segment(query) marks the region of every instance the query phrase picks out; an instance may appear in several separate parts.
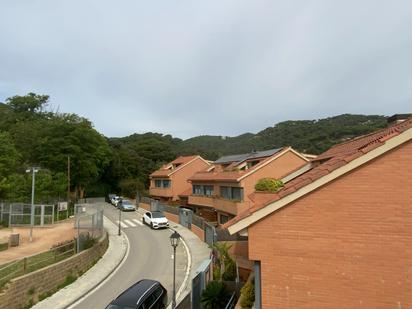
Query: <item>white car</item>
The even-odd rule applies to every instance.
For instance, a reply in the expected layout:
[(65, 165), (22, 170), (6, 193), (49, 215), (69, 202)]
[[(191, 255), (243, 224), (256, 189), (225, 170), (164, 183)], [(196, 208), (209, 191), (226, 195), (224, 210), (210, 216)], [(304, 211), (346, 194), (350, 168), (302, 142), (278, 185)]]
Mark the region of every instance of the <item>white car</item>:
[(165, 228), (169, 227), (169, 223), (167, 218), (164, 216), (162, 212), (158, 211), (149, 211), (144, 214), (144, 215), (142, 219), (143, 223), (149, 225), (152, 229)]
[(119, 202), (120, 200), (121, 202), (121, 197), (117, 196), (114, 196), (111, 200), (112, 205), (116, 207), (117, 207), (117, 206)]

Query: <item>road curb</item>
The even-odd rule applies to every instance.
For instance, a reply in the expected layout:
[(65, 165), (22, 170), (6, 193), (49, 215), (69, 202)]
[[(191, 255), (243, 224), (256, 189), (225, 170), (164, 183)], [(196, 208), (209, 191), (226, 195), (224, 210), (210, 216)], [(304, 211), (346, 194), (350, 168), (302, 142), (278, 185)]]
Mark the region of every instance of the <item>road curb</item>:
[[(126, 250), (118, 264), (109, 272), (98, 282), (81, 296), (67, 305), (66, 304), (65, 308), (69, 309), (77, 303), (97, 290), (98, 287), (105, 283), (108, 279), (112, 277), (122, 265), (126, 259), (129, 253), (130, 249), (130, 243), (128, 238), (126, 234), (123, 232), (121, 236), (126, 242), (127, 243)], [(107, 217), (105, 218), (109, 220)]]
[[(108, 248), (99, 261), (85, 273), (76, 280), (76, 281), (47, 298), (42, 301), (37, 303), (33, 308), (46, 308), (44, 309), (53, 308), (76, 308), (73, 306), (92, 293), (113, 274), (116, 273), (129, 254), (129, 250), (130, 246), (129, 241), (125, 233), (122, 233), (121, 240), (115, 238), (120, 236), (117, 236), (115, 231), (117, 227), (106, 217), (104, 217), (104, 222), (108, 222), (105, 225), (105, 229), (108, 234), (109, 240), (109, 247), (115, 243), (120, 241), (120, 245), (118, 242), (115, 247)], [(107, 268), (101, 278), (97, 277), (95, 282), (89, 279), (94, 277), (97, 271), (101, 272), (101, 265), (105, 265)], [(110, 258), (110, 254), (121, 248), (122, 251), (115, 260)], [(107, 263), (113, 260), (113, 265)], [(101, 260), (105, 258), (107, 260)]]

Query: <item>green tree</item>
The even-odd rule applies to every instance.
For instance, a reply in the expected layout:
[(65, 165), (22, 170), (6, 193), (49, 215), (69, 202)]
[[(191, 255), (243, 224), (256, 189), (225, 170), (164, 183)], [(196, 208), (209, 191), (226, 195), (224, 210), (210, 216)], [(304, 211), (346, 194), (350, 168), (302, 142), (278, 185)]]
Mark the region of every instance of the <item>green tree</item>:
[(13, 97), (6, 99), (6, 104), (16, 112), (21, 113), (36, 113), (43, 112), (48, 102), (49, 96), (45, 95), (40, 95), (33, 93), (29, 93), (24, 96), (19, 96), (17, 95)]

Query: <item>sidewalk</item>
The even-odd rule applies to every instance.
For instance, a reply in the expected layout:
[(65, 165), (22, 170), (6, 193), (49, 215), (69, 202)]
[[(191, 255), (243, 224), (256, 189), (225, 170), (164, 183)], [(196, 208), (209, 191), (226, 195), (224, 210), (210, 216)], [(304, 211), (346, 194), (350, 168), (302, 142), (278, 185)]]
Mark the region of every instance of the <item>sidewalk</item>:
[(177, 223), (173, 223), (173, 226), (177, 226), (175, 229), (181, 236), (187, 245), (190, 253), (191, 259), (191, 266), (189, 270), (190, 271), (188, 279), (179, 289), (176, 296), (176, 303), (178, 304), (191, 290), (192, 279), (196, 276), (196, 271), (201, 264), (206, 260), (210, 259), (210, 250), (207, 244), (199, 239), (193, 232), (188, 229)]
[(101, 259), (90, 269), (72, 284), (60, 290), (51, 296), (33, 306), (32, 308), (45, 309), (49, 309), (66, 308), (72, 304), (93, 289), (112, 273), (115, 268), (121, 263), (127, 252), (128, 242), (126, 237), (123, 233), (120, 239), (117, 233), (117, 226), (105, 217), (104, 218), (104, 226), (109, 235), (109, 245), (107, 250)]

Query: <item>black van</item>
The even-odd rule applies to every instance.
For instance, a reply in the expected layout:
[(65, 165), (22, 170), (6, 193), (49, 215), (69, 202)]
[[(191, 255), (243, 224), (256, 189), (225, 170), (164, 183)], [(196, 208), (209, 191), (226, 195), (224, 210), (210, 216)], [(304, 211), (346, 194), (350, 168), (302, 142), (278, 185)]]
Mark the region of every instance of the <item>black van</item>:
[(108, 305), (105, 309), (162, 309), (166, 308), (167, 302), (167, 291), (158, 281), (145, 279), (139, 281), (130, 287), (121, 294)]

